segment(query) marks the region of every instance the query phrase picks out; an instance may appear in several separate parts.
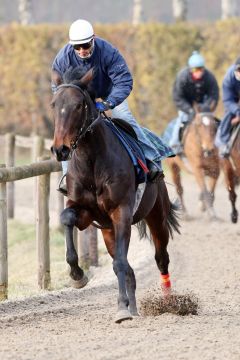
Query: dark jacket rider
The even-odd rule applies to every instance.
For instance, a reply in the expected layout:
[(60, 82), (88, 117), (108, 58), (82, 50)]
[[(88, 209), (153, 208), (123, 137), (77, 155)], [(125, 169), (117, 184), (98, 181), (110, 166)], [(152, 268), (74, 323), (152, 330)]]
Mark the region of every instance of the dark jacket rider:
[(213, 112), (218, 104), (219, 96), (219, 88), (215, 77), (205, 66), (205, 61), (201, 54), (196, 51), (195, 50), (188, 60), (188, 66), (180, 71), (177, 75), (173, 88), (173, 99), (178, 111), (178, 118), (168, 125), (172, 127), (171, 133), (172, 132), (169, 142), (169, 144), (176, 154), (181, 153), (183, 149), (179, 137), (179, 133), (183, 123), (187, 123), (193, 119), (195, 115), (195, 105), (197, 105), (197, 110), (201, 112)]

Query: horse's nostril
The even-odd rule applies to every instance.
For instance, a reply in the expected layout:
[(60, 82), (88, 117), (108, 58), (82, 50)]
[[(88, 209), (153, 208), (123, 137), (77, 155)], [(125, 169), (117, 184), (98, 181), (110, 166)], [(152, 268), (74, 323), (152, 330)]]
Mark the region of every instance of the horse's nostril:
[(53, 152), (55, 155), (58, 161), (63, 161), (68, 159), (70, 153), (70, 149), (66, 146), (64, 145), (62, 145), (58, 148), (54, 148), (53, 146)]
[(61, 146), (57, 148), (58, 147), (52, 146), (50, 149), (51, 151), (55, 156), (58, 161), (61, 161), (68, 160), (70, 152), (70, 148), (66, 147), (68, 146), (62, 145)]
[(64, 154), (68, 154), (69, 152), (69, 148), (67, 146), (63, 145), (62, 148), (62, 153)]

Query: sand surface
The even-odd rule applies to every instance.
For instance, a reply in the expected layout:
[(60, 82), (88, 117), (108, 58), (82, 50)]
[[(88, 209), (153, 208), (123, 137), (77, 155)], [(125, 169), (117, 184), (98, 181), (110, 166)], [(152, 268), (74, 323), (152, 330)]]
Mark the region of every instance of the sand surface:
[[(230, 221), (230, 206), (227, 193), (221, 177), (217, 187), (215, 206), (220, 222), (209, 223), (207, 217), (198, 210), (198, 191), (192, 176), (186, 176), (184, 182), (187, 209), (193, 217), (193, 221), (182, 221), (181, 235), (176, 235), (169, 245), (170, 269), (174, 290), (179, 294), (193, 294), (199, 299), (199, 315), (180, 316), (167, 313), (160, 316), (143, 316), (118, 324), (114, 323), (117, 298), (117, 282), (113, 272), (110, 258), (106, 255), (101, 260), (101, 266), (91, 270), (92, 278), (84, 289), (78, 290), (69, 288), (17, 301), (7, 301), (0, 304), (0, 360), (45, 360), (100, 359), (104, 360), (123, 359), (139, 360), (143, 359), (170, 360), (184, 359), (199, 360), (240, 360), (240, 232), (239, 223), (234, 225)], [(129, 254), (129, 261), (135, 271), (137, 282), (137, 301), (139, 305), (148, 292), (159, 284), (159, 273), (154, 260), (154, 250), (147, 240), (139, 240), (135, 229), (132, 236)], [(27, 192), (23, 191), (27, 181), (18, 191), (16, 200), (18, 204), (16, 213), (20, 219), (25, 208), (24, 219), (33, 216), (33, 212), (23, 200), (31, 201), (30, 197), (31, 191)], [(51, 206), (51, 221), (56, 221), (56, 213), (54, 200)], [(172, 199), (174, 199), (174, 188), (169, 183), (168, 188)], [(172, 181), (167, 177), (167, 182)]]

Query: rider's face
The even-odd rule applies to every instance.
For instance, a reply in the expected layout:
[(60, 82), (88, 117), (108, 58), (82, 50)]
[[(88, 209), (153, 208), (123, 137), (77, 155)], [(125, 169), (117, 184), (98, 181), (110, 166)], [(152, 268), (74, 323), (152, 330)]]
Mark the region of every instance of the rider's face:
[(234, 73), (236, 80), (240, 81), (240, 66), (236, 68), (234, 72)]
[(88, 58), (91, 54), (93, 46), (93, 40), (90, 41), (90, 42), (82, 44), (78, 44), (73, 46), (76, 53), (82, 58)]
[(190, 70), (193, 78), (197, 80), (201, 79), (203, 76), (205, 70), (204, 67), (196, 67), (198, 68), (193, 68)]

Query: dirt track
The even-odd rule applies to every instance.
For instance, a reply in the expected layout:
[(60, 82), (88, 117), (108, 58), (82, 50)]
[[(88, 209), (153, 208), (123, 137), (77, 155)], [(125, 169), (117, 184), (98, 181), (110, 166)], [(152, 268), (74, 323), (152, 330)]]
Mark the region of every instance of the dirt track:
[[(216, 209), (221, 221), (211, 224), (203, 216), (199, 221), (199, 212), (197, 208), (197, 191), (191, 177), (187, 177), (184, 182), (186, 193), (186, 205), (194, 219), (190, 222), (182, 222), (182, 236), (177, 235), (170, 243), (169, 250), (171, 263), (170, 271), (174, 288), (179, 294), (194, 293), (198, 298), (200, 305), (199, 315), (182, 317), (171, 314), (166, 314), (156, 317), (140, 317), (118, 325), (113, 322), (116, 310), (117, 286), (110, 259), (102, 259), (103, 266), (93, 271), (93, 278), (83, 290), (67, 289), (28, 299), (24, 301), (7, 302), (0, 304), (0, 360), (45, 359), (58, 360), (85, 359), (101, 359), (105, 360), (120, 359), (138, 360), (143, 359), (160, 360), (194, 359), (203, 360), (214, 359), (240, 360), (240, 284), (239, 280), (240, 268), (240, 235), (239, 224), (231, 225), (229, 218), (230, 207), (227, 194), (221, 180), (218, 184), (216, 198)], [(135, 271), (137, 282), (137, 295), (138, 305), (150, 288), (155, 287), (159, 280), (159, 274), (153, 259), (153, 250), (148, 241), (139, 241), (134, 232), (130, 248), (129, 260)], [(172, 187), (168, 186), (170, 193), (174, 192)]]

